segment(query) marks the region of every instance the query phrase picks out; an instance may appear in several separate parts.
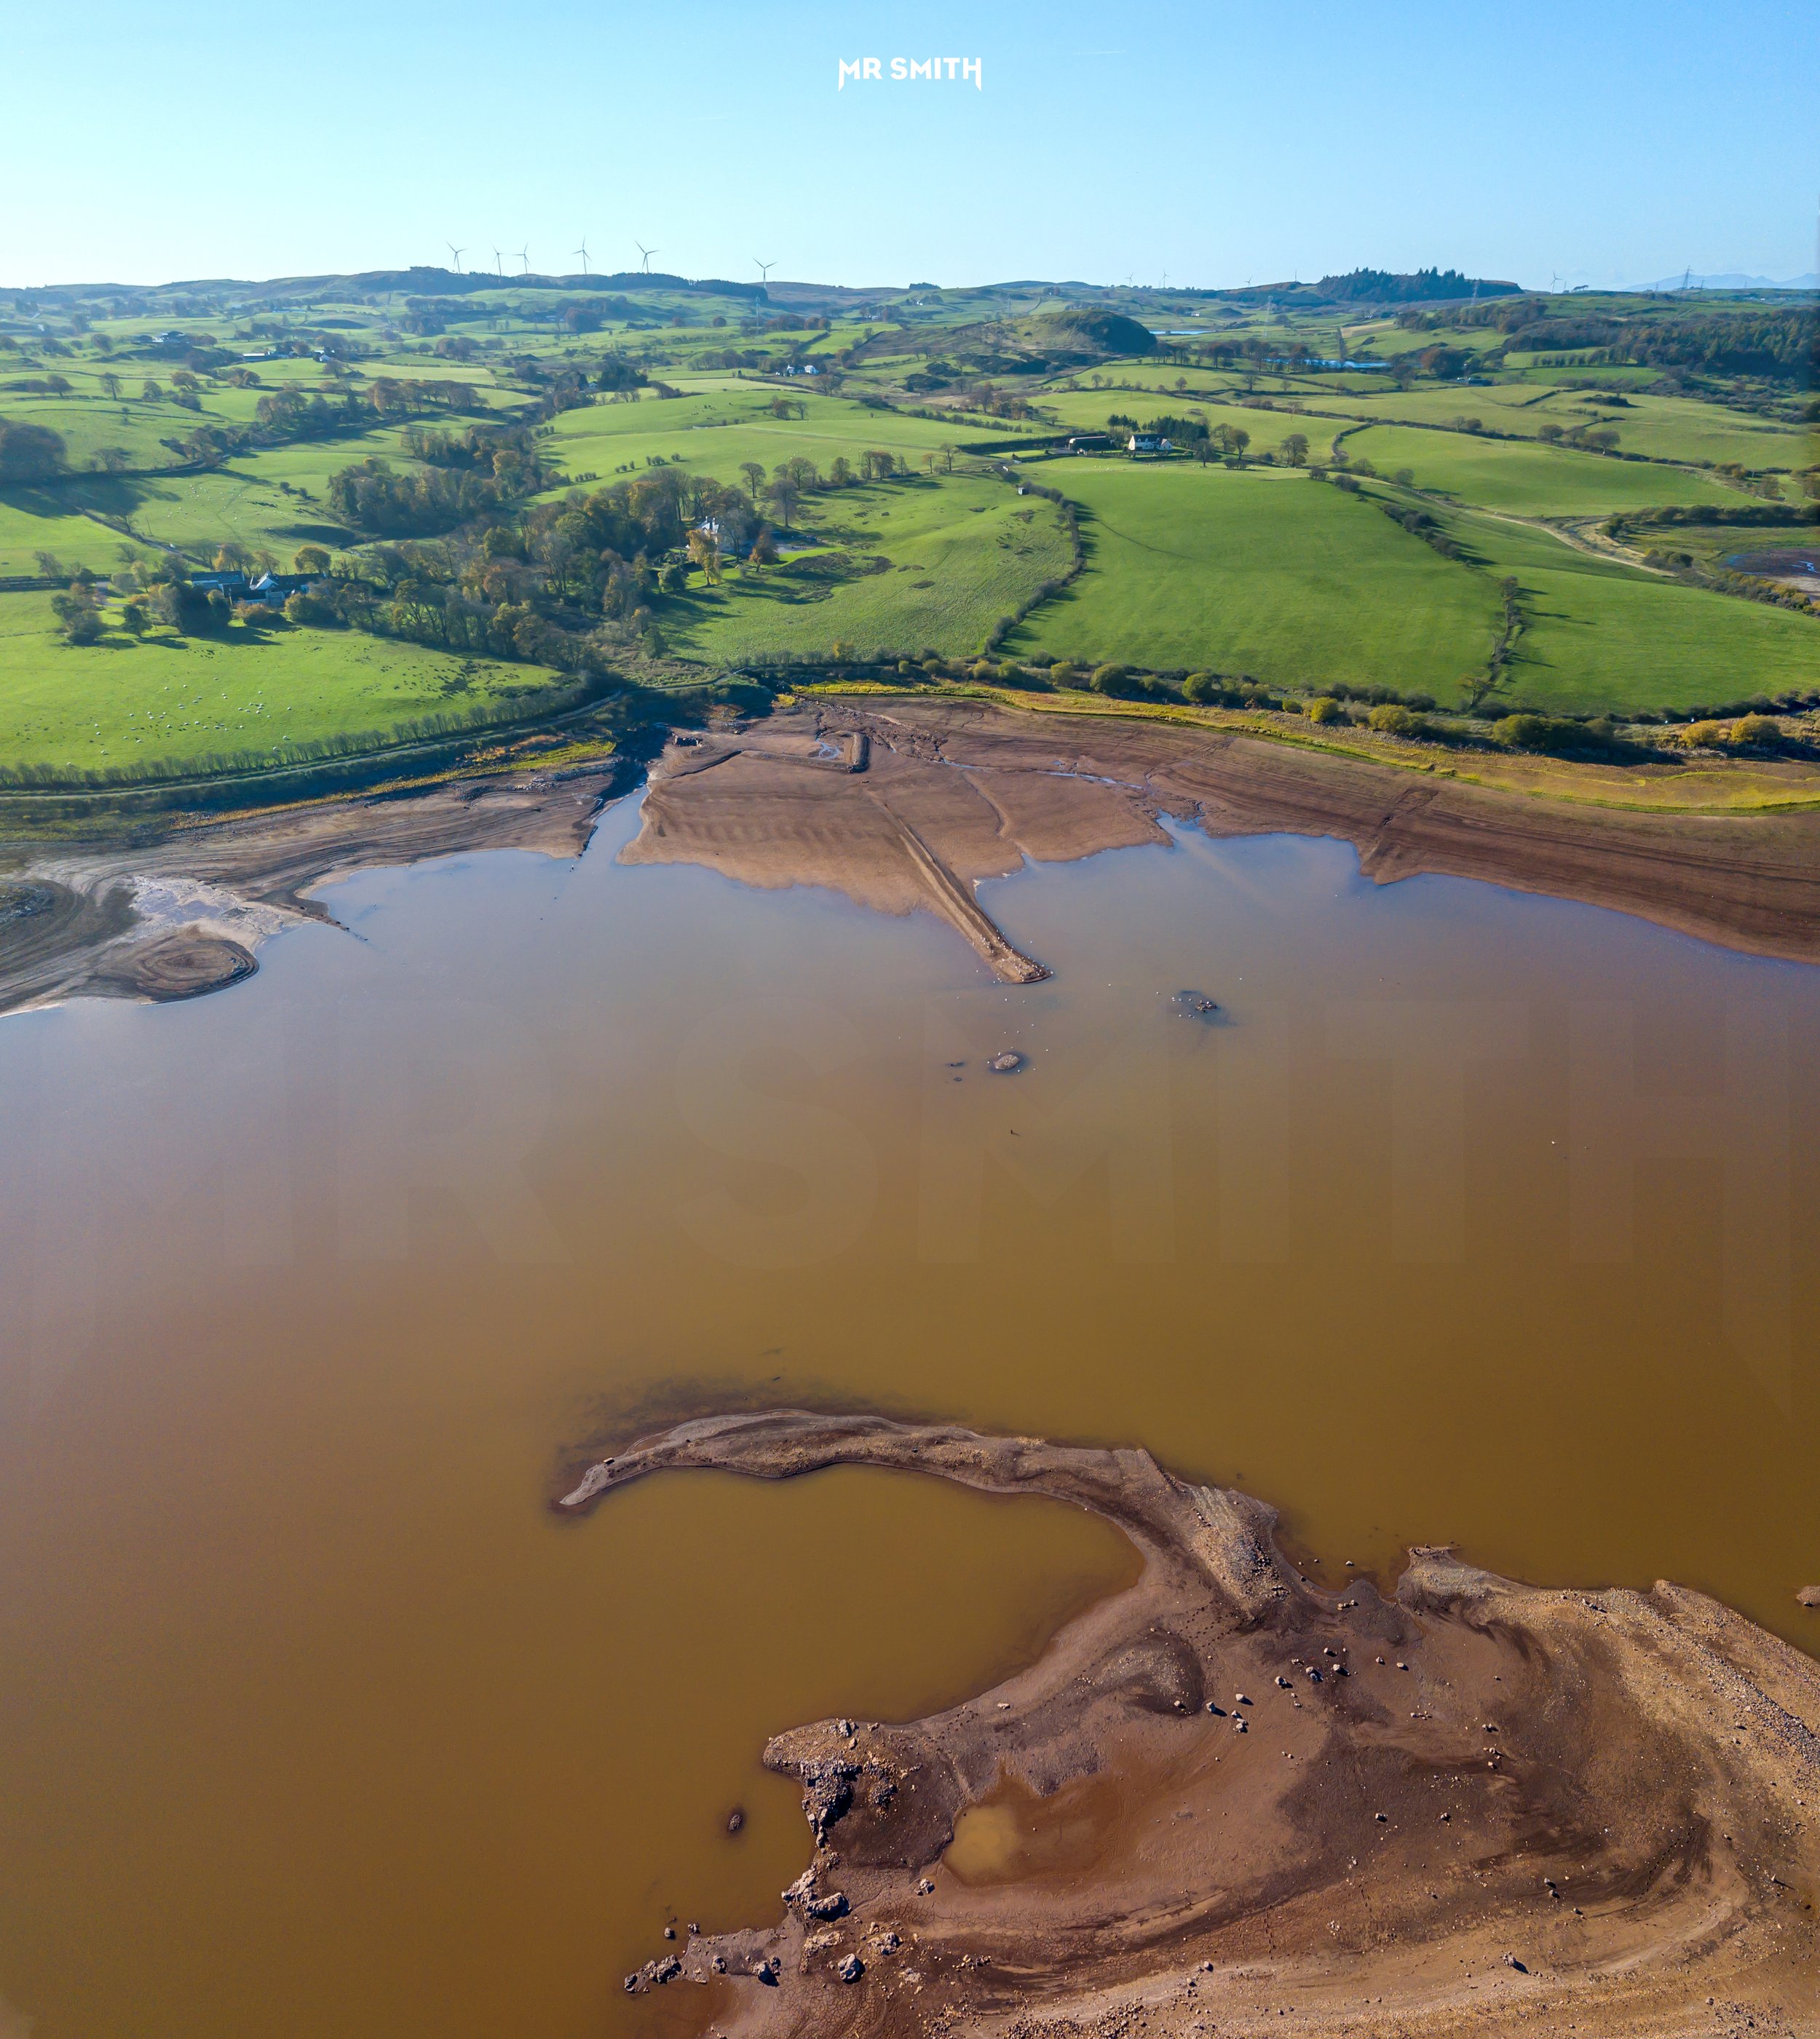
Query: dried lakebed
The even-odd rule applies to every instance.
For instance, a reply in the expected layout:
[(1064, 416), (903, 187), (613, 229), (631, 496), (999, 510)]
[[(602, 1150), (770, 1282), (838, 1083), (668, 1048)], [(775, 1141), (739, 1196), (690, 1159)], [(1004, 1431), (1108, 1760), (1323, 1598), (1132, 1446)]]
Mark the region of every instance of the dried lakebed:
[(934, 1718), (895, 1725), (834, 1719), (778, 1733), (765, 1763), (800, 1781), (815, 1853), (772, 1922), (659, 1949), (625, 1986), (660, 1998), (693, 2030), (729, 2035), (1157, 2034), (1298, 2032), (1672, 2033), (1724, 2028), (1812, 2031), (1820, 2014), (1820, 1667), (1723, 1605), (1686, 1589), (1539, 1590), (1419, 1549), (1389, 1598), (1363, 1579), (1336, 1591), (1315, 1586), (1275, 1547), (1273, 1510), (1244, 1494), (1176, 1479), (1145, 1451), (1073, 1447), (883, 1418), (778, 1410), (686, 1420), (587, 1467), (554, 1504), (575, 1515), (650, 1473), (697, 1468), (783, 1479), (841, 1464), (912, 1470), (993, 1493), (1050, 1495), (1094, 1512), (1128, 1536), (1143, 1562), (1138, 1582), (1070, 1623), (1027, 1672)]
[[(959, 932), (1001, 982), (1032, 984), (1051, 971), (1009, 940), (976, 898), (977, 885), (1022, 868), (1168, 840), (1165, 822), (1192, 825), (1217, 837), (1282, 833), (1349, 841), (1366, 875), (1381, 884), (1429, 871), (1614, 908), (1739, 951), (1820, 962), (1820, 811), (1742, 816), (1640, 813), (1487, 789), (1207, 727), (1104, 715), (1026, 714), (989, 702), (914, 697), (901, 700), (834, 699), (783, 708), (761, 722), (674, 739), (651, 766), (639, 834), (620, 854), (624, 864), (697, 864), (758, 887), (823, 885), (877, 912), (932, 912)], [(496, 847), (578, 854), (625, 769), (608, 765), (453, 783), (415, 794), (336, 802), (184, 828), (147, 844), (28, 853), (0, 892), (0, 1012), (84, 994), (168, 1000), (224, 987), (252, 973), (259, 942), (298, 919), (323, 917), (306, 889), (356, 868)]]

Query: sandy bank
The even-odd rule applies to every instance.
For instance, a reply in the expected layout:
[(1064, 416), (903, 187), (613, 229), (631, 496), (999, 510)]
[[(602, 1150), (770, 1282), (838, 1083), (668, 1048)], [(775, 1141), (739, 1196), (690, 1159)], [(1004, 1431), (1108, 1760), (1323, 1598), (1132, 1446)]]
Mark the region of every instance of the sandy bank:
[(0, 1012), (88, 994), (165, 1001), (218, 989), (252, 973), (259, 942), (291, 921), (329, 917), (307, 894), (310, 888), (364, 867), (410, 862), (475, 849), (530, 849), (564, 858), (579, 854), (615, 780), (612, 763), (579, 772), (459, 781), (403, 796), (333, 801), (184, 829), (143, 844), (36, 853), (21, 875), (0, 882)]
[(802, 1783), (815, 1858), (770, 1923), (659, 1950), (628, 1987), (663, 1992), (667, 2014), (726, 2035), (1070, 2034), (1670, 2033), (1820, 2030), (1820, 1667), (1720, 1604), (1684, 1589), (1542, 1591), (1418, 1550), (1390, 1598), (1362, 1581), (1337, 1595), (1310, 1586), (1275, 1547), (1272, 1510), (1244, 1494), (1179, 1480), (1142, 1451), (1073, 1448), (884, 1419), (779, 1411), (687, 1421), (589, 1467), (555, 1505), (576, 1513), (650, 1472), (704, 1468), (782, 1479), (845, 1463), (916, 1470), (994, 1492), (1049, 1494), (1115, 1522), (1143, 1557), (1138, 1584), (1072, 1623), (1029, 1670), (948, 1713), (908, 1724), (828, 1721), (779, 1733), (764, 1760)]
[(910, 696), (902, 700), (833, 699), (784, 712), (741, 734), (664, 756), (655, 769), (642, 830), (622, 860), (700, 862), (758, 886), (822, 883), (887, 913), (934, 910), (959, 928), (999, 975), (1013, 982), (1046, 972), (1012, 948), (973, 898), (976, 883), (1035, 861), (1063, 860), (1165, 837), (1164, 816), (1224, 837), (1283, 831), (1351, 841), (1366, 875), (1380, 883), (1428, 871), (1613, 907), (1736, 949), (1806, 961), (1820, 960), (1820, 813), (1726, 817), (1636, 813), (1522, 796), (1193, 725), (1106, 716), (1024, 714), (986, 702)]

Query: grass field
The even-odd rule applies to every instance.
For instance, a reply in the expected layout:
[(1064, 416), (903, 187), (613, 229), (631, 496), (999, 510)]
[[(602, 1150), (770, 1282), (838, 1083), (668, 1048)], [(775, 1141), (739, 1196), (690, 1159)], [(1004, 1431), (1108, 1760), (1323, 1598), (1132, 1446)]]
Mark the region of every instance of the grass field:
[(1082, 505), (1091, 564), (1076, 583), (1032, 616), (1013, 640), (1013, 648), (1066, 657), (1248, 673), (1272, 685), (1309, 685), (1338, 680), (1429, 693), (1450, 704), (1464, 677), (1483, 670), (1494, 641), (1501, 602), (1491, 579), (1438, 555), (1366, 502), (1284, 470), (1246, 472), (1081, 461), (1044, 470)]
[[(51, 485), (0, 488), (0, 575), (34, 575), (38, 552), (106, 573), (127, 537), (97, 519), (124, 519), (140, 545), (177, 545), (196, 564), (232, 539), (288, 564), (306, 542), (359, 556), (367, 541), (329, 511), (329, 477), (371, 454), (404, 465), (401, 426), (245, 452), (212, 473), (104, 474), (101, 455), (120, 447), (131, 470), (169, 465), (162, 441), (208, 423), (243, 427), (274, 388), (363, 389), (381, 377), (461, 380), (498, 412), (536, 427), (559, 493), (678, 465), (743, 488), (743, 465), (893, 453), (916, 478), (805, 496), (784, 567), (652, 600), (663, 639), (678, 659), (732, 664), (834, 646), (965, 655), (1072, 562), (1052, 507), (1013, 492), (959, 447), (1191, 411), (1245, 431), (1252, 458), (1274, 459), (1294, 432), (1324, 461), (1336, 436), (1385, 477), (1405, 469), (1467, 554), (1450, 560), (1381, 514), (1372, 501), (1286, 471), (1038, 458), (1028, 472), (1081, 504), (1089, 564), (1013, 634), (1012, 651), (1242, 674), (1300, 690), (1338, 679), (1431, 693), (1449, 707), (1477, 689), (1503, 615), (1498, 577), (1514, 573), (1529, 620), (1503, 698), (1573, 712), (1685, 708), (1820, 685), (1815, 619), (1599, 560), (1516, 520), (1755, 499), (1705, 471), (1722, 462), (1784, 474), (1814, 461), (1816, 433), (1762, 411), (1794, 409), (1791, 392), (1738, 383), (1737, 404), (1658, 393), (1652, 369), (1506, 366), (1481, 387), (1248, 365), (1202, 366), (1180, 355), (1076, 363), (1014, 376), (990, 360), (1031, 320), (1037, 287), (910, 293), (811, 328), (728, 290), (709, 297), (658, 285), (597, 330), (577, 330), (572, 285), (507, 279), (473, 294), (444, 330), (370, 296), (260, 314), (224, 305), (40, 323), (0, 335), (0, 422), (45, 423), (63, 435), (74, 473)], [(553, 681), (531, 667), (477, 664), (387, 640), (306, 629), (131, 644), (120, 631), (92, 651), (61, 644), (44, 596), (0, 595), (0, 762), (63, 761), (78, 769), (367, 734)], [(1140, 292), (1128, 309), (1156, 329), (1336, 356), (1501, 345), (1495, 328), (1408, 332), (1387, 319), (1247, 300), (1219, 309)], [(540, 402), (570, 370), (592, 375), (610, 355), (683, 393), (557, 410)], [(1043, 416), (1021, 423), (960, 412), (982, 378), (1026, 396)], [(1617, 431), (1624, 460), (1549, 446), (1537, 433), (1597, 422)], [(1693, 530), (1642, 539), (1714, 558), (1752, 543), (1752, 533)], [(160, 338), (175, 325), (199, 348), (195, 410), (172, 402), (183, 344)], [(952, 389), (912, 393), (905, 381), (948, 353), (957, 365)], [(846, 381), (773, 379), (786, 360), (812, 353)], [(244, 358), (300, 338), (309, 351), (206, 367), (211, 349)], [(1585, 378), (1627, 391), (1617, 411), (1565, 385)], [(340, 334), (354, 351), (347, 375), (317, 357)], [(16, 386), (55, 375), (70, 385), (62, 394)], [(706, 366), (734, 349), (754, 372)], [(842, 350), (876, 336), (876, 350), (845, 364)], [(1448, 429), (1474, 416), (1499, 438)]]
[(48, 594), (0, 594), (0, 766), (47, 765), (84, 771), (173, 763), (181, 766), (241, 751), (267, 752), (333, 736), (382, 736), (402, 722), (506, 704), (521, 690), (529, 706), (537, 691), (557, 685), (557, 676), (526, 665), (459, 659), (445, 652), (350, 632), (284, 628), (257, 633), (234, 625), (217, 635), (181, 639), (161, 632), (136, 643), (117, 630), (94, 647), (71, 647), (57, 635)]
[(593, 405), (563, 412), (555, 421), (554, 432), (541, 443), (548, 457), (559, 458), (568, 473), (594, 473), (605, 482), (624, 477), (618, 470), (637, 471), (657, 456), (731, 484), (740, 484), (740, 463), (754, 460), (767, 468), (799, 455), (814, 460), (824, 473), (837, 454), (855, 464), (868, 448), (893, 451), (918, 469), (944, 446), (986, 435), (979, 424), (931, 421), (873, 408), (845, 399), (804, 395), (805, 416), (800, 420), (773, 417), (769, 408), (780, 393), (774, 386), (729, 382), (696, 396)]
[(840, 578), (819, 579), (829, 568), (811, 560), (761, 575), (730, 574), (718, 590), (701, 589), (667, 603), (662, 621), (673, 649), (693, 656), (734, 662), (797, 651), (826, 655), (838, 637), (869, 652), (876, 647), (957, 656), (978, 650), (999, 616), (1016, 612), (1044, 580), (1064, 575), (1072, 558), (1054, 507), (1037, 496), (1021, 498), (1001, 480), (959, 475), (938, 481), (856, 489), (838, 498), (840, 523), (849, 550), (822, 560), (889, 560), (883, 571), (834, 568)]
[(1456, 519), (1463, 535), (1489, 559), (1495, 571), (1518, 577), (1527, 622), (1504, 693), (1509, 700), (1557, 712), (1676, 711), (1820, 685), (1820, 626), (1810, 617), (1678, 583), (1575, 552), (1544, 533), (1469, 513)]
[(1454, 433), (1387, 426), (1372, 426), (1348, 436), (1344, 446), (1351, 460), (1369, 459), (1381, 474), (1410, 469), (1418, 488), (1446, 494), (1460, 502), (1534, 515), (1583, 515), (1647, 506), (1710, 503), (1738, 507), (1750, 499), (1704, 474), (1652, 463), (1627, 461), (1593, 454)]
[(1190, 393), (1143, 393), (1102, 391), (1061, 393), (1045, 401), (1045, 408), (1056, 411), (1060, 428), (1105, 432), (1109, 412), (1136, 417), (1142, 423), (1165, 414), (1205, 418), (1210, 431), (1225, 423), (1247, 432), (1252, 456), (1278, 451), (1286, 437), (1298, 431), (1307, 439), (1312, 456), (1324, 458), (1335, 431), (1344, 428), (1333, 420), (1277, 409), (1251, 408), (1237, 403), (1222, 402)]

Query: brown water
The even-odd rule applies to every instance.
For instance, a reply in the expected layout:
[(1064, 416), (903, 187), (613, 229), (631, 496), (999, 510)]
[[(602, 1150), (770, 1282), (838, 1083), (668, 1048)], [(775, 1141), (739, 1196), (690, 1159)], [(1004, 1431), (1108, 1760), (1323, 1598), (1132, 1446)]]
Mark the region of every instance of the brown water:
[[(1344, 848), (1284, 839), (1127, 852), (987, 888), (1012, 939), (1057, 968), (1054, 983), (1008, 992), (934, 921), (875, 919), (823, 894), (752, 894), (700, 871), (614, 867), (629, 807), (577, 866), (511, 853), (359, 877), (330, 895), (349, 927), (287, 934), (249, 985), (187, 1007), (79, 1006), (0, 1025), (0, 2035), (46, 2039), (476, 2039), (509, 2030), (568, 2039), (640, 2027), (617, 1985), (669, 1919), (762, 1920), (808, 1851), (793, 1791), (757, 1768), (768, 1732), (831, 1712), (899, 1717), (978, 1688), (1127, 1572), (1124, 1547), (1085, 1516), (854, 1471), (781, 1487), (690, 1476), (635, 1488), (579, 1525), (545, 1509), (556, 1454), (629, 1401), (679, 1380), (853, 1398), (997, 1426), (1148, 1444), (1175, 1467), (1267, 1496), (1328, 1578), (1432, 1540), (1523, 1576), (1578, 1583), (1681, 1578), (1812, 1642), (1792, 1593), (1820, 1574), (1814, 1434), (1820, 974), (1727, 955), (1618, 917), (1448, 880), (1365, 887)], [(1032, 1056), (1024, 1075), (984, 1076), (982, 1054), (1009, 1042)], [(1219, 999), (1223, 1025), (1185, 1015), (1180, 988)]]

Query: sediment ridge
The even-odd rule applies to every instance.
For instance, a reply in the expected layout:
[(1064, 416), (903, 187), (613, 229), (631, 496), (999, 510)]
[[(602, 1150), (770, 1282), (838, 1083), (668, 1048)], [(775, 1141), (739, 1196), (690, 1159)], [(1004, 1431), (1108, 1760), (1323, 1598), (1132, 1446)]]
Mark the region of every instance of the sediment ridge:
[(913, 1470), (997, 1494), (1038, 1494), (1087, 1508), (1120, 1528), (1142, 1558), (1137, 1583), (1071, 1622), (1028, 1670), (947, 1713), (906, 1724), (833, 1719), (780, 1732), (764, 1760), (801, 1782), (814, 1854), (769, 1921), (657, 1950), (625, 1987), (661, 1995), (666, 2028), (757, 2039), (962, 2033), (1035, 2039), (1222, 2034), (1669, 2034), (1820, 2030), (1820, 1666), (1721, 1604), (1686, 1589), (1545, 1590), (1480, 1571), (1443, 1549), (1419, 1549), (1389, 1593), (1362, 1579), (1336, 1593), (1309, 1581), (1277, 1546), (1264, 1502), (1175, 1477), (1146, 1452), (1072, 1446), (878, 1417), (777, 1409), (682, 1421), (585, 1467), (553, 1504), (576, 1516), (651, 1473), (703, 1468), (782, 1479), (845, 1464)]

